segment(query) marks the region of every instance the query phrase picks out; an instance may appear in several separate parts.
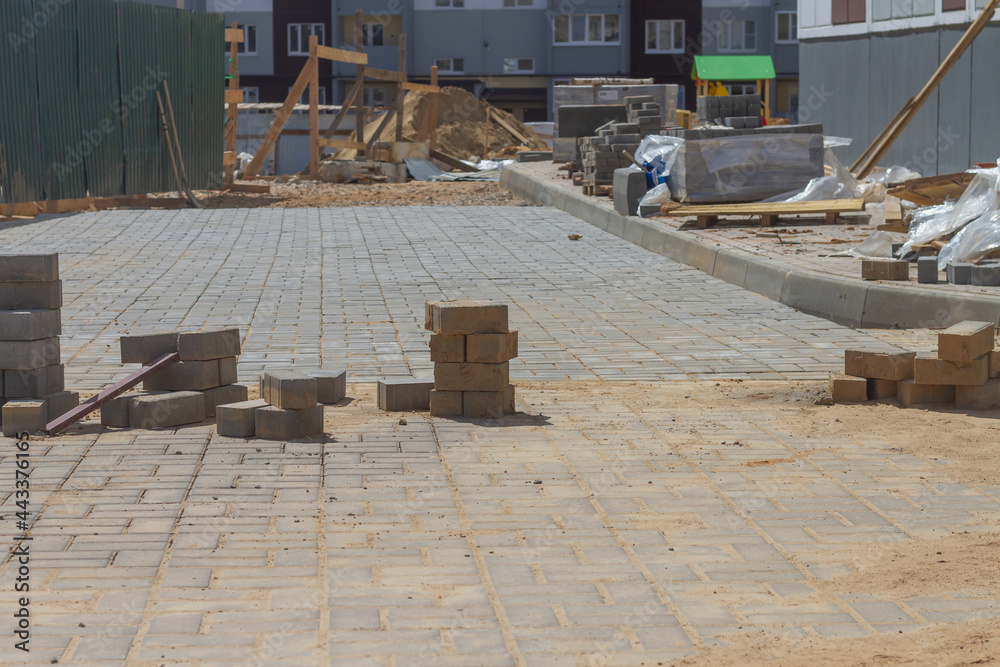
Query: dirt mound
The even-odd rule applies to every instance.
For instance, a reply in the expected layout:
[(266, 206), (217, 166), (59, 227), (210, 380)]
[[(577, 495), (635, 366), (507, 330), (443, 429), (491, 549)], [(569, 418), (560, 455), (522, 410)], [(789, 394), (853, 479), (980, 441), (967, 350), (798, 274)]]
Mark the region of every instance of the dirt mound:
[[(497, 155), (506, 148), (521, 146), (526, 143), (515, 137), (494, 119), (499, 119), (520, 133), (527, 140), (528, 148), (544, 149), (547, 145), (538, 134), (515, 119), (512, 114), (492, 106), (491, 114), (493, 119), (489, 126), (489, 148), (486, 156), (482, 154), (486, 137), (486, 124), (487, 110), (491, 105), (463, 89), (455, 87), (443, 87), (439, 93), (437, 112), (437, 150), (459, 159), (467, 159), (471, 156), (489, 157)], [(416, 140), (430, 112), (431, 94), (412, 90), (405, 96), (403, 122), (403, 134), (407, 139)], [(372, 137), (380, 122), (381, 118), (365, 125), (365, 139)], [(336, 155), (336, 159), (353, 159), (357, 151), (342, 149)], [(395, 123), (391, 121), (384, 133), (384, 139), (394, 138)], [(350, 140), (357, 140), (353, 133)]]

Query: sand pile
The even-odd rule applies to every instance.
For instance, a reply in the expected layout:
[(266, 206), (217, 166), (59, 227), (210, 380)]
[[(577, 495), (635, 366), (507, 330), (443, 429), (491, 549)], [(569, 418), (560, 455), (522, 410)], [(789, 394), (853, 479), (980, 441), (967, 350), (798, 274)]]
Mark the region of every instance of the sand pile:
[[(519, 146), (523, 143), (494, 121), (489, 124), (489, 149), (487, 155), (483, 155), (484, 142), (486, 138), (486, 111), (491, 105), (463, 89), (455, 87), (442, 87), (438, 99), (437, 150), (459, 159), (467, 159), (471, 156), (492, 157), (506, 148)], [(430, 109), (431, 94), (411, 90), (406, 95), (404, 105), (403, 135), (409, 140), (416, 140)], [(545, 149), (546, 145), (541, 137), (518, 121), (509, 113), (493, 107), (491, 113), (493, 119), (499, 118), (523, 135), (528, 141), (528, 148)], [(365, 135), (367, 141), (372, 135), (382, 120), (378, 119), (366, 124)], [(336, 155), (336, 159), (353, 159), (357, 151), (340, 149)], [(385, 129), (382, 139), (393, 140), (395, 135), (395, 120)], [(357, 140), (353, 132), (349, 140)]]

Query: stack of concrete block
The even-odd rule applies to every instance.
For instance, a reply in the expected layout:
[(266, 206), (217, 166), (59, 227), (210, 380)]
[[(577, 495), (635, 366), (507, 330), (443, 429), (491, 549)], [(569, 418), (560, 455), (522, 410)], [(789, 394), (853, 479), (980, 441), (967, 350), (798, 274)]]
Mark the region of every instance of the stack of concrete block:
[(0, 256), (0, 423), (4, 436), (41, 431), (47, 423), (80, 404), (78, 394), (64, 390), (64, 372), (60, 354), (62, 287), (59, 275), (57, 254)]
[(993, 323), (965, 321), (938, 333), (938, 354), (917, 354), (912, 352), (884, 353), (861, 350), (847, 351), (845, 355), (845, 374), (830, 377), (830, 389), (835, 403), (852, 403), (896, 397), (904, 407), (922, 404), (951, 405), (968, 410), (987, 410), (1000, 408), (1000, 351), (995, 350), (995, 328)]
[(517, 357), (517, 331), (508, 330), (508, 309), (506, 305), (475, 301), (452, 301), (426, 303), (425, 327), (432, 332), (430, 343), (431, 359), (434, 363), (434, 389), (430, 393), (430, 409), (432, 416), (478, 418), (497, 418), (514, 412), (514, 388), (509, 381), (509, 360)]
[(218, 406), (215, 414), (218, 434), (226, 436), (247, 438), (254, 437), (263, 439), (283, 441), (323, 434), (324, 405), (338, 403), (346, 397), (346, 370), (326, 371), (321, 370), (302, 373), (291, 371), (273, 371), (262, 373), (260, 377), (260, 399), (250, 401), (242, 400)]
[(168, 353), (178, 353), (180, 359), (144, 381), (142, 393), (125, 394), (101, 407), (102, 424), (122, 428), (170, 428), (214, 418), (218, 405), (248, 400), (248, 388), (237, 383), (237, 359), (241, 352), (240, 331), (234, 327), (190, 332), (160, 332), (142, 335), (122, 336), (120, 342), (122, 363), (148, 365)]
[[(946, 276), (949, 283), (979, 286), (1000, 286), (1000, 263), (996, 260), (982, 260), (977, 264), (966, 262), (959, 262), (949, 263), (946, 267)], [(937, 256), (933, 257), (919, 258), (918, 262), (923, 261), (927, 263), (926, 273), (928, 279), (919, 282), (930, 282), (931, 260), (933, 260), (935, 279), (937, 275)]]
[(657, 134), (663, 127), (661, 118), (662, 114), (660, 105), (655, 102), (653, 96), (630, 96), (624, 98), (629, 123), (637, 126), (640, 137), (644, 137), (651, 134)]
[(704, 96), (697, 98), (698, 114), (702, 124), (714, 123), (721, 124), (736, 129), (754, 129), (762, 127), (762, 101), (760, 95), (755, 94), (747, 95), (721, 96)]
[(641, 140), (639, 124), (631, 123), (609, 123), (597, 130), (597, 136), (578, 138), (585, 184), (596, 185), (611, 185), (615, 169), (632, 164), (630, 159), (624, 155), (625, 150), (634, 155)]

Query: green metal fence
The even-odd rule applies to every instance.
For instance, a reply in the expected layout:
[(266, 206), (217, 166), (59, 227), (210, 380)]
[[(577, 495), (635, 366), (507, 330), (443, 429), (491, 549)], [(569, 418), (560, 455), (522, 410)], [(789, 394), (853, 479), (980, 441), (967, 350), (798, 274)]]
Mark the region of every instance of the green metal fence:
[(0, 203), (10, 203), (129, 195), (176, 190), (155, 96), (168, 82), (181, 149), (190, 187), (200, 190), (222, 185), (224, 140), (224, 20), (221, 15), (197, 13), (116, 0), (0, 0)]

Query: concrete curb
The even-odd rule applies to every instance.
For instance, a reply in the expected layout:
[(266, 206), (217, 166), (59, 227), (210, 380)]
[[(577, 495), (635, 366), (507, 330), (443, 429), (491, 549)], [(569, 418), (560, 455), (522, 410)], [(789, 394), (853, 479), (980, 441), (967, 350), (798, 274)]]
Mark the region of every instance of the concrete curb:
[(552, 206), (645, 249), (707, 273), (714, 277), (805, 312), (854, 328), (921, 328), (946, 327), (964, 320), (991, 321), (1000, 326), (1000, 297), (953, 293), (870, 282), (800, 269), (784, 263), (732, 249), (724, 249), (701, 241), (692, 236), (637, 217), (624, 217), (595, 199), (560, 187), (515, 165), (504, 166), (500, 180), (501, 187), (535, 204)]

